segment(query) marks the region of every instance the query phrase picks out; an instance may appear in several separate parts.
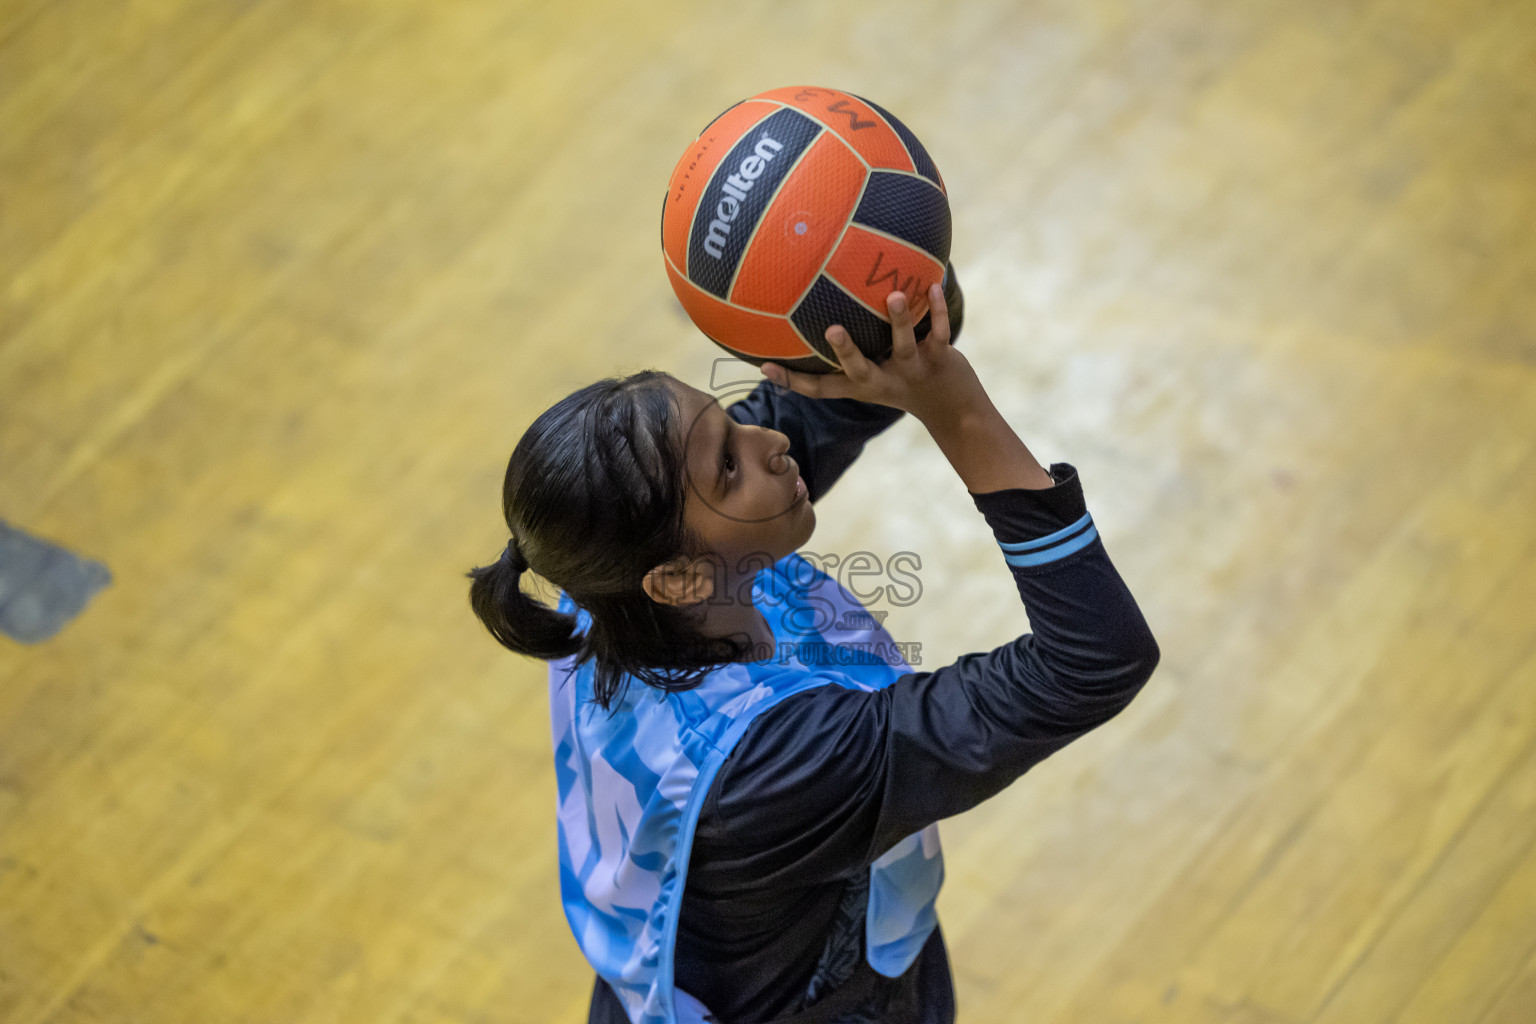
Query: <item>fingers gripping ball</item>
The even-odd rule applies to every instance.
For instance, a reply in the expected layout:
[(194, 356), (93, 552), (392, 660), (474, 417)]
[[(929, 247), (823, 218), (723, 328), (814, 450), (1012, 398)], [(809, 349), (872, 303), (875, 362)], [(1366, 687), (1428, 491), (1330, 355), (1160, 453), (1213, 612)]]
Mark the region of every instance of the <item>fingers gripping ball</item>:
[(928, 285), (943, 280), (951, 243), (951, 218), (943, 180), (922, 145), (898, 119), (870, 101), (833, 89), (786, 87), (745, 99), (718, 116), (688, 148), (674, 170), (663, 208), (662, 243), (670, 281), (686, 312), (707, 336), (734, 355), (758, 365), (771, 360), (801, 371), (826, 374), (840, 367), (825, 333), (829, 325), (842, 324), (864, 355), (879, 361), (892, 346), (885, 296), (898, 289), (906, 294), (915, 318), (926, 317)]

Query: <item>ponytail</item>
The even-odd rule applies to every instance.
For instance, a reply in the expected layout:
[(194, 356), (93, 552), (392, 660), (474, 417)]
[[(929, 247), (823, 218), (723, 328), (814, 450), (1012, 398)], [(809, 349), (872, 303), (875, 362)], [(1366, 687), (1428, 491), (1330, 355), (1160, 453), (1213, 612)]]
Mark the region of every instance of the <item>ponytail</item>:
[(556, 611), (522, 591), (521, 578), (530, 567), (513, 537), (496, 563), (473, 569), (467, 574), (471, 580), (470, 597), (473, 611), (499, 643), (512, 651), (546, 660), (561, 658), (577, 653), (581, 646), (580, 637), (575, 634), (576, 616)]

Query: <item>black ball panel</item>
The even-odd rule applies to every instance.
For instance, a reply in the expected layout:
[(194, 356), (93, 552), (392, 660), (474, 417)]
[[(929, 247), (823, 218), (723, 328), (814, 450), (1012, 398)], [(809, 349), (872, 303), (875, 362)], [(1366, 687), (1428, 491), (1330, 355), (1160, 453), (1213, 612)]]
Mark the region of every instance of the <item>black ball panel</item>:
[(948, 260), (951, 242), (952, 222), (946, 195), (929, 181), (908, 174), (874, 171), (870, 176), (863, 195), (852, 219), (853, 223), (878, 230), (907, 242), (929, 253), (943, 264)]
[(821, 274), (790, 316), (791, 321), (811, 345), (826, 358), (836, 363), (834, 352), (824, 336), (828, 326), (839, 324), (846, 328), (853, 342), (868, 359), (881, 360), (890, 354), (890, 324), (857, 301), (826, 275)]

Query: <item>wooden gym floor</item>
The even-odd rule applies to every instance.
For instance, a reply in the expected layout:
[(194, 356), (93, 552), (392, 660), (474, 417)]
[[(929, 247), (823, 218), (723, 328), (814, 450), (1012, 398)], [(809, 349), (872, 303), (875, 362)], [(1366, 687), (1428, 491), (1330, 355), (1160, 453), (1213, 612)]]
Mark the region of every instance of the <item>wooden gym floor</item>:
[[(0, 7), (0, 520), (108, 564), (116, 582), (55, 640), (29, 647), (0, 638), (0, 1020), (6, 1024), (579, 1022), (591, 983), (558, 907), (543, 668), (499, 650), (467, 612), (463, 571), (500, 551), (499, 480), (512, 443), (537, 411), (595, 377), (656, 365), (706, 387), (716, 353), (680, 316), (664, 277), (656, 227), (665, 180), (691, 134), (735, 99), (781, 84), (838, 84), (899, 113), (927, 144), (950, 184), (969, 317), (964, 345), (1023, 437), (1044, 457), (1078, 465), (1104, 538), (1162, 641), (1163, 666), (1133, 708), (984, 807), (944, 825), (950, 879), (941, 904), (965, 1021), (1518, 1024), (1536, 1017), (1536, 3), (1520, 0), (759, 3), (10, 1)], [(821, 506), (816, 551), (920, 554), (923, 597), (887, 621), (931, 666), (1008, 640), (1024, 625), (1007, 573), (962, 488), (918, 428), (906, 422), (878, 442)]]

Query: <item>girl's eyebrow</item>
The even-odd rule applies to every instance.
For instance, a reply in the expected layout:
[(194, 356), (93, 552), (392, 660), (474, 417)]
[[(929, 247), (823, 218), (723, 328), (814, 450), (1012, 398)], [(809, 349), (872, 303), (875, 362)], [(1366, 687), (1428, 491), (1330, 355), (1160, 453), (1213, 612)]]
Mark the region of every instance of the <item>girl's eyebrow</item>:
[(729, 446), (729, 439), (734, 423), (731, 417), (716, 400), (716, 407), (720, 409), (725, 422), (717, 455), (716, 467), (715, 492), (719, 493), (723, 488), (725, 473), (725, 464)]

